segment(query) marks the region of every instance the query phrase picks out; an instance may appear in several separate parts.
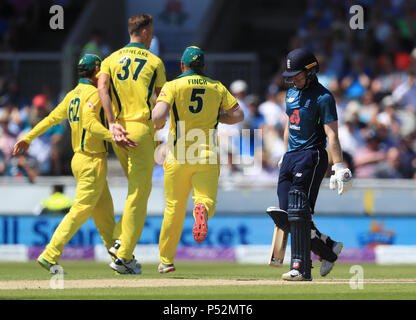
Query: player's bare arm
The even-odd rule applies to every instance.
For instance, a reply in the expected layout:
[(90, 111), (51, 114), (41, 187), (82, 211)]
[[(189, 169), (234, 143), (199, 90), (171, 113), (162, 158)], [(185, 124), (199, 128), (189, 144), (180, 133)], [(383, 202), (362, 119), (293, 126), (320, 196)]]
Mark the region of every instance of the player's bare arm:
[(244, 113), (240, 107), (237, 102), (232, 108), (221, 113), (219, 118), (219, 122), (232, 125), (233, 124), (240, 122), (244, 120)]
[(333, 161), (334, 165), (336, 163), (341, 163), (343, 160), (342, 155), (342, 151), (338, 136), (338, 125), (337, 121), (333, 121), (326, 124), (324, 124), (324, 129), (328, 139), (329, 150), (332, 156)]
[(164, 101), (158, 101), (154, 108), (152, 112), (152, 121), (153, 119), (155, 129), (158, 130), (163, 128), (166, 122), (166, 120), (170, 110), (171, 105)]
[(334, 173), (330, 178), (330, 189), (333, 190), (337, 189), (339, 196), (349, 191), (352, 187), (352, 174), (349, 168), (344, 168), (343, 162), (342, 151), (338, 136), (338, 124), (336, 120), (324, 125), (324, 129), (328, 139), (329, 150), (332, 156), (333, 162), (332, 171), (333, 169)]
[(119, 142), (121, 141), (128, 142), (126, 137), (129, 133), (119, 124), (115, 123), (115, 117), (113, 112), (111, 103), (111, 99), (108, 92), (110, 81), (109, 75), (105, 74), (100, 74), (98, 81), (98, 91), (100, 99), (101, 99), (102, 105), (108, 121), (109, 127), (112, 137), (115, 142)]

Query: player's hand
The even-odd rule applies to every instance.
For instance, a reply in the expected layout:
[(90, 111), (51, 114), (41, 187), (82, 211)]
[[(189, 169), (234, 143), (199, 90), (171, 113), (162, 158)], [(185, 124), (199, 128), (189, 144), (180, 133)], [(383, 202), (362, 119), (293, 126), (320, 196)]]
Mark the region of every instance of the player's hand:
[(115, 123), (113, 123), (109, 125), (109, 129), (112, 135), (113, 140), (116, 142), (120, 142), (122, 141), (127, 142), (127, 139), (129, 138), (126, 137), (129, 133), (124, 129), (122, 125)]
[(338, 194), (341, 195), (349, 191), (352, 187), (352, 174), (350, 170), (351, 169), (345, 168), (343, 167), (342, 163), (337, 163), (332, 166), (332, 170), (335, 172), (330, 178), (329, 188), (332, 190), (338, 189)]
[(126, 150), (128, 150), (128, 147), (133, 148), (137, 147), (138, 146), (137, 142), (134, 141), (126, 137), (126, 140), (124, 141), (116, 141), (116, 144), (120, 147)]
[(19, 140), (15, 145), (13, 150), (13, 154), (14, 156), (19, 155), (21, 154), (26, 155), (28, 150), (30, 146), (30, 144), (23, 140)]

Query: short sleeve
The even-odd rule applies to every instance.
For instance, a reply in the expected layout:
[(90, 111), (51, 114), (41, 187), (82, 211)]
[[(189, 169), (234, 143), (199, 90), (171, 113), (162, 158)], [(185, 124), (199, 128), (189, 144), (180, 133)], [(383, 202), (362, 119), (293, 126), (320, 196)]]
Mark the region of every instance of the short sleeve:
[(95, 109), (97, 114), (101, 108), (101, 101), (99, 97), (98, 92), (97, 90), (94, 90), (91, 94), (86, 100), (87, 103), (89, 107)]
[(321, 121), (324, 125), (325, 124), (338, 120), (336, 106), (335, 100), (332, 95), (333, 94), (327, 93), (326, 93), (318, 99), (319, 110)]
[(222, 93), (222, 97), (221, 106), (224, 111), (231, 109), (233, 107), (237, 104), (237, 101), (235, 97), (222, 85), (221, 84), (223, 95)]
[(163, 101), (168, 103), (171, 107), (173, 105), (174, 101), (174, 90), (173, 83), (171, 82), (166, 82), (163, 86), (159, 95), (157, 99), (157, 103), (159, 101)]
[(155, 87), (160, 88), (166, 83), (166, 74), (165, 67), (162, 61), (159, 58), (158, 68), (157, 66), (156, 74), (157, 72), (156, 76)]
[(103, 74), (111, 75), (110, 68), (110, 57), (105, 58), (102, 62), (100, 67), (100, 71), (98, 75)]

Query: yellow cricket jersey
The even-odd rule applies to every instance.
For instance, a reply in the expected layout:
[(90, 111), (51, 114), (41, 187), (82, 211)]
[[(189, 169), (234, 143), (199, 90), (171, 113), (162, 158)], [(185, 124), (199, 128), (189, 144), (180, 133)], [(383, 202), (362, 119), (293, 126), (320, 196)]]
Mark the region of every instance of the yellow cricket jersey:
[(151, 119), (151, 114), (153, 107), (152, 97), (155, 87), (161, 88), (166, 81), (165, 68), (163, 63), (160, 58), (150, 52), (140, 43), (129, 43), (124, 47), (113, 53), (102, 62), (100, 72), (110, 76), (110, 89), (109, 91), (112, 102), (113, 109), (116, 119), (131, 121), (141, 121)]
[(192, 145), (199, 144), (199, 150), (204, 150), (211, 149), (217, 145), (217, 130), (220, 109), (228, 110), (238, 103), (236, 100), (221, 82), (211, 79), (203, 74), (199, 74), (191, 70), (184, 73), (174, 80), (166, 83), (162, 88), (157, 100), (166, 102), (171, 106), (170, 113), (170, 139), (173, 139), (173, 145), (177, 146), (183, 143), (186, 149)]
[(68, 93), (59, 105), (46, 117), (35, 126), (23, 139), (29, 143), (39, 136), (46, 132), (49, 128), (61, 122), (67, 118), (71, 127), (72, 147), (74, 152), (85, 152), (93, 154), (107, 152), (107, 142), (102, 140), (112, 141), (111, 132), (105, 128), (104, 110), (102, 108), (97, 89), (91, 82), (84, 78), (82, 78), (74, 89)]

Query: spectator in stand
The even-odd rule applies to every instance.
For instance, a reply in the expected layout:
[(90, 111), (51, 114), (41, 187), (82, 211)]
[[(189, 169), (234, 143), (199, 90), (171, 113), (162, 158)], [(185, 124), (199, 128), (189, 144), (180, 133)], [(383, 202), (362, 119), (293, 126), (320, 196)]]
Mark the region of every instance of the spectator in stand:
[(248, 120), (243, 122), (242, 127), (249, 130), (249, 138), (246, 134), (242, 134), (241, 140), (241, 147), (242, 145), (241, 153), (253, 157), (256, 151), (256, 139), (260, 140), (259, 132), (254, 131), (257, 129), (262, 129), (265, 123), (263, 115), (259, 111), (260, 98), (256, 95), (248, 95), (246, 98), (248, 109)]
[(339, 136), (341, 147), (342, 145), (342, 150), (352, 156), (356, 150), (364, 146), (365, 143), (359, 128), (358, 113), (356, 108), (354, 111), (352, 106), (348, 111), (344, 113), (343, 121), (341, 123), (339, 129)]
[(0, 176), (3, 176), (5, 174), (7, 165), (6, 158), (3, 152), (0, 149)]
[(97, 29), (93, 29), (90, 40), (88, 41), (82, 49), (80, 55), (80, 57), (82, 57), (86, 54), (93, 54), (98, 56), (102, 59), (106, 58), (106, 57), (112, 53), (112, 50), (109, 45), (104, 42), (104, 36), (101, 30)]
[(412, 146), (414, 139), (415, 138), (409, 135), (402, 138), (400, 142), (399, 148), (400, 152), (400, 169), (399, 169), (403, 176), (403, 178), (410, 179), (415, 178), (416, 170), (416, 153)]
[(244, 114), (248, 114), (248, 107), (246, 102), (245, 99), (248, 93), (248, 87), (247, 83), (243, 80), (236, 80), (230, 84), (230, 91), (236, 99), (238, 103), (242, 109), (244, 113)]
[(242, 126), (246, 129), (250, 129), (251, 131), (255, 129), (260, 129), (264, 126), (265, 122), (264, 116), (259, 112), (259, 108), (260, 100), (258, 96), (256, 95), (252, 94), (247, 96), (245, 101), (246, 101), (248, 109), (248, 119), (243, 122)]
[[(231, 125), (228, 125), (221, 123), (218, 124), (218, 130), (219, 144), (228, 149), (227, 151), (223, 151), (223, 154), (241, 152), (242, 148), (242, 141), (241, 136), (242, 122)], [(235, 97), (238, 103), (242, 109), (245, 115), (249, 115), (248, 114), (248, 107), (245, 101), (246, 95), (247, 97), (248, 87), (247, 83), (243, 80), (236, 80), (230, 84), (230, 90), (231, 94)], [(247, 116), (245, 116), (245, 120), (249, 120)]]
[(16, 157), (11, 158), (8, 163), (6, 171), (6, 175), (19, 179), (23, 177), (28, 177), (29, 182), (33, 183), (35, 181), (36, 177), (40, 175), (39, 168), (37, 160), (33, 157), (29, 155), (25, 156), (23, 155), (19, 155)]
[(416, 111), (416, 69), (413, 68), (408, 71), (408, 79), (404, 82), (399, 85), (392, 93), (393, 99), (400, 107), (404, 107), (412, 111)]
[(13, 147), (16, 141), (16, 135), (10, 132), (9, 128), (9, 124), (11, 119), (11, 114), (7, 110), (3, 110), (2, 114), (0, 116), (0, 151), (4, 154), (6, 161), (8, 161), (12, 158)]
[(360, 122), (364, 123), (368, 126), (375, 126), (377, 122), (376, 123), (376, 118), (379, 111), (378, 105), (375, 103), (373, 93), (369, 90), (365, 91), (362, 97), (362, 102), (358, 115)]
[(403, 178), (403, 174), (400, 171), (400, 153), (399, 149), (395, 147), (390, 147), (392, 148), (389, 148), (386, 154), (386, 161), (381, 162), (378, 166), (376, 170), (375, 175), (376, 178), (380, 178), (387, 179), (387, 178), (394, 179), (399, 179)]
[(355, 152), (353, 156), (356, 175), (357, 178), (374, 178), (379, 163), (380, 163), (386, 159), (386, 154), (380, 147), (380, 141), (376, 131), (372, 129), (367, 131), (365, 139), (365, 146), (359, 149)]
[(259, 105), (259, 112), (264, 118), (265, 125), (270, 126), (275, 126), (279, 124), (283, 124), (286, 120), (285, 107), (280, 103), (279, 98), (279, 87), (275, 84), (270, 84), (267, 90), (266, 97), (266, 101), (265, 101)]
[[(32, 142), (31, 147), (28, 152), (29, 156), (34, 157), (39, 163), (41, 175), (59, 175), (61, 172), (61, 165), (58, 145), (62, 141), (63, 133), (63, 128), (61, 124), (58, 124), (50, 129), (44, 134)], [(32, 102), (32, 106), (30, 116), (30, 127), (23, 131), (20, 136), (24, 136), (29, 131), (46, 116), (48, 115), (50, 111), (47, 107), (47, 100), (45, 96), (41, 94), (34, 96)]]
[(341, 82), (342, 87), (346, 94), (350, 98), (359, 98), (363, 96), (366, 90), (370, 84), (370, 72), (368, 66), (364, 62), (364, 58), (363, 53), (357, 52), (352, 55), (351, 62), (351, 67), (343, 78)]
[(398, 118), (396, 112), (396, 105), (391, 95), (387, 95), (389, 96), (385, 96), (381, 102), (381, 112), (376, 115), (376, 120), (379, 126), (382, 126), (391, 131), (393, 135), (399, 137), (401, 133), (401, 119)]
[(16, 141), (16, 135), (10, 132), (9, 127), (11, 119), (11, 114), (7, 111), (3, 111), (3, 112), (0, 118), (0, 152), (3, 156), (3, 159), (0, 161), (4, 164), (0, 166), (0, 173), (3, 173), (7, 176), (18, 177), (27, 176), (30, 182), (33, 182), (37, 175), (38, 175), (37, 164), (36, 160), (32, 157), (18, 156), (20, 157), (12, 157), (12, 146)]
[(44, 214), (67, 214), (73, 204), (73, 199), (64, 194), (64, 185), (54, 185), (52, 188), (52, 194), (48, 198), (40, 200), (42, 201), (36, 209), (35, 207), (34, 213), (35, 215)]
[(23, 126), (23, 122), (21, 113), (20, 113), (15, 99), (11, 96), (7, 94), (0, 98), (0, 114), (4, 114), (4, 116), (8, 118), (8, 131), (14, 135), (18, 135), (21, 130)]

